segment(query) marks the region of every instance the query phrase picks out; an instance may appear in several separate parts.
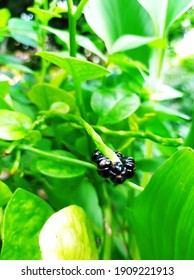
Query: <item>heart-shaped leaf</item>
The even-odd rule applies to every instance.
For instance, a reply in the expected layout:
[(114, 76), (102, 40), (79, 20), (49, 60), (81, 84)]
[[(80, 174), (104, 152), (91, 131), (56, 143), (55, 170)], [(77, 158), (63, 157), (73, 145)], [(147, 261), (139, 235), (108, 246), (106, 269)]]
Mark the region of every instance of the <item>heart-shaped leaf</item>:
[(29, 95), (30, 100), (41, 110), (49, 110), (52, 106), (54, 104), (58, 102), (62, 102), (68, 104), (71, 109), (71, 113), (77, 110), (77, 108), (74, 96), (67, 92), (61, 89), (52, 86), (48, 84), (39, 84), (37, 85), (36, 85), (30, 90)]
[(0, 138), (7, 140), (17, 140), (21, 139), (25, 137), (29, 131), (30, 127), (31, 127), (32, 123), (31, 119), (27, 116), (21, 113), (7, 110), (0, 110)]
[(115, 104), (115, 106), (111, 108), (111, 109), (104, 118), (101, 119), (101, 122), (108, 124), (113, 124), (121, 121), (125, 119), (131, 115), (137, 110), (140, 105), (140, 101), (138, 96), (135, 94), (130, 95), (132, 96), (122, 98), (119, 102)]
[[(69, 162), (68, 159), (77, 159), (74, 155), (69, 152), (60, 150), (54, 150), (56, 151), (52, 151), (52, 154), (56, 155), (56, 160), (52, 158), (48, 161), (47, 159), (39, 159), (37, 162), (37, 169), (43, 174), (51, 177), (60, 178), (70, 178), (77, 177), (82, 175), (86, 172), (86, 168), (83, 166), (78, 165), (75, 163)], [(62, 156), (67, 158), (67, 162), (61, 163), (61, 161), (57, 161), (57, 155)]]
[(42, 229), (40, 235), (39, 241), (42, 254), (42, 258), (45, 260), (88, 260), (97, 259), (97, 253), (96, 246), (93, 234), (89, 222), (85, 213), (83, 209), (75, 205), (71, 205), (57, 212), (50, 217), (45, 224)]
[(91, 105), (94, 111), (99, 114), (99, 123), (102, 124), (106, 123), (107, 124), (113, 124), (118, 122), (128, 117), (129, 116), (139, 107), (140, 103), (139, 97), (135, 94), (133, 94), (123, 89), (105, 89), (103, 90), (95, 91), (92, 96)]
[(25, 190), (18, 188), (13, 195), (6, 207), (4, 216), (3, 229), (3, 245), (1, 255), (1, 259), (6, 260), (30, 260), (41, 259), (40, 249), (38, 240), (40, 231), (45, 222), (48, 218), (53, 212), (52, 208), (44, 201), (39, 197)]

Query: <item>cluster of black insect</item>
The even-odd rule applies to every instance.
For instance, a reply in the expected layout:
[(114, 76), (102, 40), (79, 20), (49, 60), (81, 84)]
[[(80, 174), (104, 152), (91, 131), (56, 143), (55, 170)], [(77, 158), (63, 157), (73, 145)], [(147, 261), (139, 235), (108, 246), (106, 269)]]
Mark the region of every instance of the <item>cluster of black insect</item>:
[(120, 152), (115, 152), (120, 161), (121, 162), (112, 163), (109, 158), (103, 155), (99, 150), (95, 150), (92, 155), (92, 159), (96, 164), (98, 168), (97, 171), (100, 176), (104, 178), (110, 178), (111, 181), (116, 184), (122, 184), (126, 179), (130, 179), (134, 176), (135, 166), (134, 158), (125, 156)]

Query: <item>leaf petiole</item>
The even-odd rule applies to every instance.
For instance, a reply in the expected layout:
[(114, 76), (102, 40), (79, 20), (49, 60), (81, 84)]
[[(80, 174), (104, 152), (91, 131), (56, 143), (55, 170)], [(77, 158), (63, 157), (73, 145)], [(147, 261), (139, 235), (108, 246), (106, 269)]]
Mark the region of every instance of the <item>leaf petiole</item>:
[(40, 155), (44, 157), (46, 157), (55, 160), (63, 162), (68, 162), (73, 163), (75, 164), (84, 166), (91, 169), (96, 169), (95, 165), (92, 164), (88, 162), (73, 158), (68, 157), (55, 154), (41, 150), (38, 149), (27, 145), (22, 145), (19, 147), (23, 150), (26, 150)]
[(154, 142), (161, 144), (165, 146), (170, 146), (177, 147), (183, 145), (184, 141), (182, 138), (175, 138), (177, 139), (170, 138), (166, 138), (153, 134), (149, 132), (133, 131), (114, 131), (102, 126), (93, 126), (96, 130), (100, 131), (103, 133), (110, 135), (115, 135), (125, 137), (145, 138), (152, 140)]

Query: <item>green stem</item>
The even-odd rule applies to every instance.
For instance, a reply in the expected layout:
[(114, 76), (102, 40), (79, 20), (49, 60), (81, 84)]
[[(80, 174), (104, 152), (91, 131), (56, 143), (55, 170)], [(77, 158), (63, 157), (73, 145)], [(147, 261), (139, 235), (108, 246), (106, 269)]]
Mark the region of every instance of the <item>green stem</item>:
[(165, 50), (166, 49), (160, 48), (158, 49), (154, 49), (154, 52), (151, 60), (150, 71), (151, 80), (155, 82), (156, 82), (160, 79), (163, 65)]
[(85, 113), (85, 106), (82, 95), (82, 90), (81, 83), (80, 81), (75, 79), (75, 81), (74, 79), (75, 84), (76, 100), (78, 107), (80, 109), (80, 113), (83, 117)]
[(144, 188), (137, 185), (129, 181), (126, 181), (125, 184), (126, 184), (130, 187), (140, 192), (141, 192), (145, 189)]
[[(42, 52), (46, 50), (46, 39), (47, 33), (46, 29), (42, 28), (42, 24), (43, 26), (47, 26), (48, 25), (48, 21), (40, 22), (40, 21), (38, 17), (39, 16), (35, 16), (36, 25), (38, 37), (38, 44)], [(47, 70), (48, 64), (48, 63), (45, 59), (41, 59), (41, 68), (40, 75), (38, 77), (40, 83), (44, 82)], [(47, 2), (46, 0), (45, 2)], [(47, 8), (47, 5), (46, 6)]]
[(70, 52), (70, 56), (75, 57), (76, 57), (77, 48), (76, 39), (76, 18), (74, 17), (73, 6), (73, 1), (71, 0), (67, 0), (68, 10), (68, 15), (69, 31), (69, 38)]
[[(145, 143), (145, 157), (148, 158), (152, 158), (153, 150), (153, 142), (151, 142), (148, 138)], [(150, 172), (144, 172), (142, 178), (142, 186), (145, 187), (149, 181), (151, 174)]]
[(111, 225), (112, 221), (112, 213), (110, 209), (111, 206), (109, 205), (105, 206), (107, 207), (103, 207), (102, 212), (103, 210), (104, 224), (104, 243), (103, 254), (102, 256), (103, 260), (110, 260), (111, 256), (112, 242), (112, 229)]
[(88, 123), (80, 117), (76, 115), (68, 114), (64, 115), (62, 115), (62, 118), (68, 121), (70, 121), (76, 123), (84, 128), (88, 134), (93, 140), (97, 148), (106, 156), (113, 162), (120, 162), (119, 158), (117, 156), (109, 147), (105, 145), (102, 139)]
[(8, 155), (17, 147), (18, 143), (17, 141), (15, 142), (11, 142), (13, 143), (9, 144), (8, 148), (4, 151), (4, 154), (5, 156)]
[(153, 133), (147, 132), (128, 131), (113, 131), (105, 127), (99, 126), (92, 126), (97, 130), (108, 135), (114, 135), (124, 137), (144, 138), (146, 139), (146, 138), (151, 140), (154, 142), (161, 144), (165, 146), (173, 146), (175, 147), (183, 145), (184, 142), (182, 138), (178, 138), (174, 139), (170, 138), (164, 138), (160, 136), (152, 134)]
[(55, 154), (49, 152), (43, 151), (27, 145), (22, 145), (19, 147), (23, 150), (26, 150), (40, 155), (47, 158), (52, 159), (63, 162), (67, 162), (74, 163), (78, 165), (84, 166), (91, 169), (96, 169), (95, 165), (92, 164), (88, 162), (72, 158)]
[(17, 150), (16, 154), (16, 158), (12, 167), (10, 171), (10, 175), (14, 175), (17, 171), (19, 167), (21, 160), (21, 150)]
[(83, 11), (84, 7), (89, 0), (81, 0), (77, 7), (77, 9), (74, 15), (76, 20), (78, 20), (80, 17)]
[(102, 210), (103, 218), (104, 230), (104, 234), (103, 247), (102, 254), (101, 258), (104, 260), (109, 260), (111, 259), (112, 239), (112, 216), (111, 205), (110, 200), (108, 195), (106, 186), (105, 185), (101, 185), (100, 182), (99, 182), (95, 180), (94, 182), (98, 196), (99, 202), (99, 204)]
[(48, 0), (44, 0), (43, 2), (43, 6), (44, 10), (48, 10), (49, 5), (48, 4)]
[(49, 5), (49, 11), (53, 12), (55, 9), (57, 5), (58, 0), (52, 0), (52, 1)]

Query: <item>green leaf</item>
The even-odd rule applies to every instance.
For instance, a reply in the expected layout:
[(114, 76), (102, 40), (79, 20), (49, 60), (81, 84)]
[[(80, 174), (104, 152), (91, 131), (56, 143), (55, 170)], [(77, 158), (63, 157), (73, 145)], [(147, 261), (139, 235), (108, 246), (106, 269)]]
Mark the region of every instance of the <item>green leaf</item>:
[(44, 27), (46, 30), (53, 34), (54, 34), (60, 39), (69, 47), (69, 32), (67, 31), (62, 30), (50, 27), (51, 26), (48, 26)]
[(165, 157), (160, 156), (156, 156), (153, 158), (144, 158), (140, 160), (136, 161), (136, 168), (137, 170), (141, 170), (145, 172), (153, 172), (158, 168), (160, 167), (163, 162), (164, 164), (165, 158)]
[[(98, 56), (103, 60), (106, 60), (106, 58), (104, 54), (100, 51), (90, 39), (84, 36), (80, 35), (76, 35), (76, 40), (78, 45), (90, 51)], [(45, 29), (54, 34), (64, 42), (65, 42), (65, 44), (69, 46), (69, 32), (65, 31), (61, 31), (61, 30), (49, 27), (45, 27)]]
[[(152, 23), (147, 13), (136, 0), (105, 0), (107, 1), (102, 0), (94, 1), (96, 0), (91, 0), (86, 4), (84, 12), (86, 20), (90, 26), (94, 31), (105, 43), (108, 52), (111, 52), (112, 47), (117, 39), (124, 35), (133, 35), (149, 37), (153, 35), (153, 28)], [(145, 55), (144, 57), (148, 55), (147, 50), (143, 49), (141, 54)]]
[[(63, 164), (62, 165), (61, 161), (57, 161), (57, 157), (56, 160), (52, 159), (49, 160), (49, 161), (46, 159), (39, 159), (37, 162), (37, 168), (42, 174), (53, 177), (60, 178), (70, 178), (77, 177), (82, 175), (86, 172), (86, 168), (79, 165), (79, 166), (75, 163), (67, 162)], [(76, 159), (76, 157), (72, 154), (69, 152), (60, 150), (56, 150), (51, 152), (52, 154), (66, 157)]]
[(166, 120), (166, 119), (174, 121), (186, 120), (190, 120), (190, 118), (189, 116), (185, 114), (175, 110), (163, 105), (151, 104), (142, 104), (138, 110), (138, 114), (143, 117), (144, 115), (152, 113), (152, 116), (156, 116), (160, 119), (162, 119)]
[(160, 0), (156, 1), (154, 0), (138, 0), (138, 1), (145, 9), (149, 14), (152, 19), (155, 31), (155, 35), (160, 37), (164, 37), (164, 35), (166, 32), (169, 26), (188, 9), (192, 6), (193, 2), (192, 0), (178, 0), (180, 1), (174, 0)]
[(30, 46), (34, 48), (36, 48), (38, 39), (37, 37), (37, 33), (34, 28), (34, 21), (28, 21), (18, 18), (11, 18), (8, 23), (8, 27), (11, 37), (15, 39), (17, 41), (25, 45)]
[(0, 8), (0, 28), (1, 28), (6, 26), (8, 21), (11, 16), (11, 15), (10, 11), (6, 8), (2, 8), (1, 10)]
[(13, 64), (11, 65), (16, 64), (22, 64), (24, 61), (20, 58), (10, 55), (0, 54), (0, 63), (2, 64), (7, 64), (5, 65)]
[(76, 38), (77, 44), (84, 48), (85, 49), (100, 57), (102, 60), (106, 61), (106, 57), (95, 45), (90, 39), (85, 36), (79, 35), (77, 35)]
[(100, 115), (103, 116), (107, 114), (107, 112), (111, 110), (111, 109), (116, 103), (118, 101), (124, 96), (125, 92), (122, 91), (124, 90), (118, 89), (120, 90), (112, 89), (101, 89), (94, 91), (94, 92), (91, 99), (91, 106), (94, 111), (95, 112)]
[(9, 92), (10, 86), (9, 82), (7, 81), (0, 81), (1, 90), (0, 95), (1, 97), (5, 97), (8, 92)]
[(58, 102), (62, 102), (69, 105), (71, 112), (75, 112), (77, 109), (77, 107), (74, 96), (69, 93), (68, 92), (45, 83), (46, 84), (40, 84), (36, 85), (32, 88), (28, 94), (29, 97), (32, 103), (33, 103), (41, 110), (49, 110), (52, 106), (53, 104)]
[(153, 100), (155, 100), (159, 101), (172, 99), (179, 98), (183, 97), (183, 93), (167, 85), (158, 83), (157, 86), (157, 87), (154, 93), (150, 94), (150, 98)]
[(40, 20), (43, 24), (47, 24), (49, 21), (50, 20), (55, 17), (60, 18), (61, 18), (61, 15), (57, 13), (49, 11), (50, 10), (45, 10), (35, 7), (29, 7), (27, 10), (35, 14)]
[[(94, 228), (103, 229), (103, 219), (102, 210), (99, 204), (99, 201), (97, 193), (91, 182), (85, 177), (80, 183), (78, 189), (77, 187), (76, 192), (74, 195), (74, 203), (84, 209), (88, 217), (94, 226)], [(87, 196), (85, 195), (87, 192)]]
[(43, 260), (88, 260), (97, 259), (97, 253), (96, 246), (93, 234), (89, 222), (85, 213), (83, 209), (75, 205), (71, 205), (57, 212), (50, 217), (45, 224), (42, 229), (40, 235), (39, 241)]
[(192, 149), (188, 148), (184, 148), (177, 152), (160, 167), (154, 174), (145, 189), (135, 200), (128, 212), (128, 218), (130, 222), (132, 232), (135, 236), (141, 259), (160, 260), (193, 260), (194, 256), (194, 232), (193, 228), (194, 220), (194, 153)]
[(0, 138), (1, 138), (5, 140), (17, 140), (21, 139), (25, 137), (29, 131), (30, 127), (31, 127), (32, 123), (31, 119), (27, 116), (23, 114), (18, 112), (14, 112), (7, 110), (0, 110), (0, 125), (1, 123), (0, 130)]
[(11, 197), (12, 196), (12, 192), (11, 191), (7, 185), (0, 181), (0, 207), (1, 207), (7, 204), (7, 203)]
[(8, 81), (6, 80), (4, 81), (0, 81), (0, 86), (1, 90), (0, 95), (1, 98), (5, 98), (8, 93), (10, 89), (10, 85)]
[(48, 218), (53, 212), (50, 206), (43, 200), (37, 196), (25, 190), (18, 188), (15, 192), (8, 204), (5, 210), (3, 226), (3, 238), (4, 236), (2, 251), (1, 255), (1, 259), (6, 260), (30, 260), (41, 259), (40, 247), (38, 242), (39, 236), (40, 231), (45, 222)]
[(144, 80), (145, 80), (146, 74), (148, 71), (144, 64), (143, 65), (140, 61), (136, 61), (131, 59), (125, 55), (120, 53), (118, 53), (109, 56), (108, 59), (110, 63), (113, 63), (117, 65), (121, 68), (123, 72), (127, 73), (131, 82), (134, 81), (134, 82), (136, 86), (140, 86), (140, 88), (142, 88)]
[(156, 41), (158, 39), (155, 37), (146, 37), (134, 35), (124, 35), (120, 37), (119, 37), (115, 42), (112, 47), (111, 50), (112, 53), (117, 52), (125, 51), (131, 49), (136, 48), (149, 43)]
[(7, 103), (4, 99), (0, 98), (0, 109), (10, 110), (14, 110), (13, 109), (8, 103), (8, 101)]
[(7, 62), (7, 67), (9, 67), (9, 69), (15, 69), (24, 73), (35, 74), (35, 72), (28, 67), (24, 66), (25, 65), (18, 64), (12, 63), (14, 64), (8, 63)]
[(95, 112), (99, 114), (100, 118), (99, 123), (107, 123), (111, 124), (116, 123), (128, 117), (129, 116), (139, 107), (140, 103), (139, 97), (135, 94), (131, 94), (131, 93), (122, 89), (115, 89), (109, 90), (105, 89), (103, 90), (95, 91), (92, 96), (91, 103), (92, 108)]
[(70, 57), (65, 57), (54, 53), (48, 52), (40, 52), (36, 55), (38, 55), (56, 65), (63, 69), (74, 78), (75, 81), (79, 81), (79, 82), (98, 78), (99, 77), (103, 76), (109, 73), (109, 71), (102, 67), (93, 63), (74, 58)]
[(12, 101), (9, 95), (10, 86), (9, 82), (5, 80), (6, 81), (0, 81), (0, 86), (1, 90), (0, 95), (0, 109), (5, 109), (12, 110)]
[(63, 102), (56, 102), (54, 103), (53, 103), (50, 109), (52, 112), (59, 113), (61, 116), (61, 114), (65, 114), (69, 112), (70, 112), (70, 108), (69, 105)]
[(119, 101), (115, 106), (111, 108), (111, 109), (104, 118), (105, 119), (101, 119), (102, 122), (108, 124), (113, 124), (121, 121), (125, 119), (135, 112), (138, 108), (140, 106), (140, 102), (139, 97), (135, 94), (133, 94), (129, 97), (125, 97), (120, 100)]

